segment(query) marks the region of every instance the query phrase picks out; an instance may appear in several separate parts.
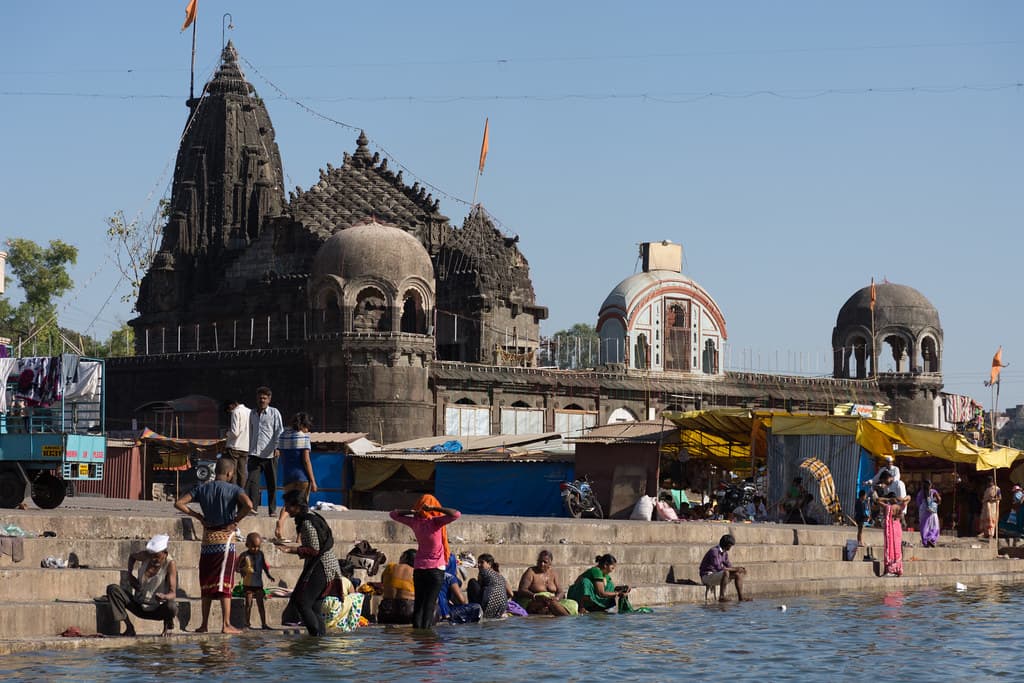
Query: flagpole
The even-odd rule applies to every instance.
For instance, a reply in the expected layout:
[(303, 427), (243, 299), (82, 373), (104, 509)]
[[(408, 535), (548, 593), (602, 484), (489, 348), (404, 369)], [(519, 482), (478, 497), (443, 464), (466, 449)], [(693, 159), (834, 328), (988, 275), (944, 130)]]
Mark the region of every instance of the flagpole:
[(190, 98), (189, 96), (190, 104), (194, 97), (194, 76), (195, 68), (196, 44), (197, 12), (196, 15), (193, 19), (192, 24), (192, 46), (191, 55), (190, 78)]
[[(993, 395), (992, 402), (992, 411), (990, 417), (990, 428), (991, 432), (990, 439), (990, 449), (995, 451), (996, 445), (996, 434), (995, 429), (999, 390), (999, 379), (992, 383), (992, 391)], [(994, 553), (997, 557), (999, 553), (998, 546), (999, 520), (998, 503), (997, 508), (996, 523), (993, 532), (993, 539)], [(993, 470), (993, 483), (998, 487), (998, 465)]]
[(489, 117), (485, 121), (485, 126), (482, 141), (478, 169), (475, 182), (472, 203), (472, 207), (477, 206), (477, 195), (480, 177), (483, 173), (489, 146)]

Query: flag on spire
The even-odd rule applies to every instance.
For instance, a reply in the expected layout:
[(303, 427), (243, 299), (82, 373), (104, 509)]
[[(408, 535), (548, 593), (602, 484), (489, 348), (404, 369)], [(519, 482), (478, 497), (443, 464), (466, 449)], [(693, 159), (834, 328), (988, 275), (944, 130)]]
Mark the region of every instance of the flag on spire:
[(479, 162), (479, 173), (482, 174), (484, 170), (487, 155), (489, 148), (489, 118), (485, 120), (485, 128), (482, 143)]
[(1008, 364), (1002, 362), (1002, 347), (1000, 346), (995, 354), (993, 358), (989, 380), (985, 382), (985, 386), (992, 386), (998, 384), (1000, 380), (1000, 373), (1002, 368), (1008, 366)]
[(197, 0), (190, 0), (185, 10), (186, 16), (185, 20), (182, 26), (181, 31), (183, 32), (195, 21), (197, 12)]
[(875, 308), (877, 296), (876, 293), (876, 288), (873, 276), (871, 280), (870, 291), (870, 310), (873, 312)]

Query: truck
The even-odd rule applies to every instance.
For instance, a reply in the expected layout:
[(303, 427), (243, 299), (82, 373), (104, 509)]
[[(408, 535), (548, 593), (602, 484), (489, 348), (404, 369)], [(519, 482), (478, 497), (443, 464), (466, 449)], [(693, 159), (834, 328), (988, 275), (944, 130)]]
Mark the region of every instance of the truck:
[(0, 359), (0, 369), (7, 368), (6, 380), (0, 406), (7, 408), (0, 416), (0, 508), (17, 508), (29, 497), (39, 508), (50, 509), (58, 507), (64, 500), (69, 484), (85, 480), (95, 481), (103, 478), (107, 448), (104, 383), (105, 365), (103, 360), (74, 354), (63, 354), (51, 357)]

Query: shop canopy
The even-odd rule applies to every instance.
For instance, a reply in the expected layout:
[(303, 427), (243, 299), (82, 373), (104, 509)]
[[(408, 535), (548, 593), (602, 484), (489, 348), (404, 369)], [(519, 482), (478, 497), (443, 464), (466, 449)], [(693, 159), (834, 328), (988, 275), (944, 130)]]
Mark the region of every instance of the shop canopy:
[(1006, 447), (988, 448), (973, 445), (960, 434), (926, 427), (859, 417), (827, 415), (804, 415), (740, 409), (715, 410), (665, 413), (665, 417), (679, 428), (678, 442), (669, 442), (662, 450), (671, 454), (685, 448), (691, 457), (707, 459), (731, 469), (748, 469), (751, 461), (751, 443), (758, 458), (767, 453), (767, 430), (774, 436), (799, 435), (852, 435), (865, 450), (876, 456), (897, 454), (903, 457), (936, 457), (950, 461), (974, 465), (979, 471), (1007, 467), (1022, 456), (1021, 450)]

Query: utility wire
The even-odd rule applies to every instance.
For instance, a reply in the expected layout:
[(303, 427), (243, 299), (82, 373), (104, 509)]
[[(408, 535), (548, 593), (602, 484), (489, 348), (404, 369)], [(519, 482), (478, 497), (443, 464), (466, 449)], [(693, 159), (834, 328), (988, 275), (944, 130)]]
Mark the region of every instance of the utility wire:
[[(845, 95), (923, 94), (947, 94), (959, 92), (993, 92), (1024, 87), (1024, 82), (1020, 81), (989, 84), (882, 86), (850, 88), (823, 88), (691, 91), (663, 92), (574, 92), (545, 94), (521, 93), (517, 94), (443, 95), (351, 95), (339, 96), (307, 95), (291, 96), (286, 94), (253, 67), (251, 63), (242, 58), (248, 66), (278, 93), (277, 97), (267, 97), (263, 100), (285, 100), (307, 109), (300, 101), (365, 103), (398, 102), (432, 104), (448, 104), (462, 102), (520, 101), (545, 103), (569, 101), (625, 101), (636, 100), (667, 104), (688, 104), (710, 99), (748, 99), (766, 97), (791, 100), (806, 100)], [(158, 93), (114, 93), (67, 91), (26, 91), (6, 90), (0, 92), (2, 97), (54, 97), (129, 100), (178, 99), (181, 95)], [(346, 127), (356, 128), (310, 109), (314, 115)]]

